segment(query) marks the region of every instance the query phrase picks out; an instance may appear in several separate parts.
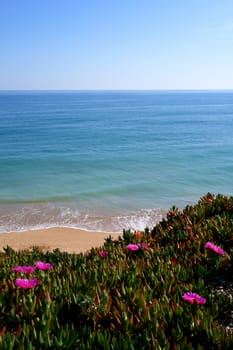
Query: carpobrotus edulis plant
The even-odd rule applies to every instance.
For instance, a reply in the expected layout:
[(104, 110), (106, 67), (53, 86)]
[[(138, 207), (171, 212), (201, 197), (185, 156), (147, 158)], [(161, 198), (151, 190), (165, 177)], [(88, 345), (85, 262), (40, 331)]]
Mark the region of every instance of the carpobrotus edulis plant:
[[(0, 256), (0, 289), (0, 349), (7, 349), (186, 349), (220, 349), (229, 350), (233, 348), (232, 323), (232, 289), (233, 223), (233, 198), (220, 195), (207, 194), (194, 206), (188, 206), (181, 211), (173, 207), (162, 221), (151, 230), (147, 228), (140, 235), (136, 232), (124, 231), (122, 236), (116, 241), (109, 236), (103, 246), (83, 254), (72, 254), (62, 253), (58, 250), (45, 253), (35, 247), (32, 251), (14, 251), (8, 246)], [(219, 288), (223, 280), (225, 283), (223, 288)]]

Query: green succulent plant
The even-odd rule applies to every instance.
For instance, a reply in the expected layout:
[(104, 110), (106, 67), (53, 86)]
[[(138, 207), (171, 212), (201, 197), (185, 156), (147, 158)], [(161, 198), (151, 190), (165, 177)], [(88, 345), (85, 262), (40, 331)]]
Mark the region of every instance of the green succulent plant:
[[(35, 246), (31, 251), (15, 251), (7, 246), (0, 256), (0, 349), (132, 349), (204, 349), (229, 350), (233, 348), (232, 294), (233, 250), (233, 198), (207, 193), (195, 206), (188, 206), (182, 210), (173, 207), (162, 220), (151, 231), (147, 228), (139, 234), (125, 230), (122, 237), (114, 241), (110, 235), (103, 246), (83, 254), (74, 254), (62, 253), (57, 249), (52, 252), (43, 252)], [(40, 281), (34, 288), (26, 289), (17, 287), (15, 281), (17, 277), (25, 278), (24, 273), (12, 271), (12, 267), (32, 265), (37, 261), (45, 261), (52, 265), (51, 271), (34, 271), (32, 276)], [(188, 292), (194, 292), (207, 302), (199, 304), (192, 299), (188, 302), (181, 297)], [(225, 252), (222, 256), (205, 248), (205, 244), (210, 241)], [(129, 243), (137, 250), (133, 251), (125, 249)]]

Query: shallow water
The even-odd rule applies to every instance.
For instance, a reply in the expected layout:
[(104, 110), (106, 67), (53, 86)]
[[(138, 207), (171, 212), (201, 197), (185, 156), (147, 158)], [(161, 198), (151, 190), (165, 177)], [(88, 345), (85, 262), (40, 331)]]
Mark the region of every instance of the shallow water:
[(171, 206), (175, 205), (180, 208), (193, 203), (208, 192), (232, 195), (233, 150), (233, 92), (154, 92), (150, 91), (136, 92), (103, 92), (0, 92), (0, 232), (22, 230), (55, 226), (64, 226), (111, 232), (122, 231), (123, 228), (140, 229), (154, 226)]

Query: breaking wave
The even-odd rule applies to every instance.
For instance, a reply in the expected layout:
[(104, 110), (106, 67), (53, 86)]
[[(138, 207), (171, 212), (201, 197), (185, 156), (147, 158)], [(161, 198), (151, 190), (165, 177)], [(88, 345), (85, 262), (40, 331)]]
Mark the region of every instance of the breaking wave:
[(109, 232), (116, 233), (121, 232), (125, 229), (138, 230), (143, 230), (147, 227), (152, 228), (160, 221), (166, 213), (166, 209), (143, 209), (136, 211), (104, 215), (100, 213), (95, 213), (90, 210), (84, 212), (81, 210), (60, 205), (54, 205), (54, 203), (43, 203), (37, 204), (33, 203), (32, 205), (28, 204), (23, 206), (18, 204), (8, 205), (1, 208), (0, 215), (0, 232), (17, 232), (29, 230), (42, 229), (53, 227), (67, 227), (99, 232)]

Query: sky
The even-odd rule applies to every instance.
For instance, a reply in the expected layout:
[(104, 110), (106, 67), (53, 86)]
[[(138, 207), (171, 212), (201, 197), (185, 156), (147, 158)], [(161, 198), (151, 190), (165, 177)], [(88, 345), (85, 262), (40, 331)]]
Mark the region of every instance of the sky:
[(101, 90), (200, 89), (233, 89), (233, 0), (0, 0), (0, 90)]

